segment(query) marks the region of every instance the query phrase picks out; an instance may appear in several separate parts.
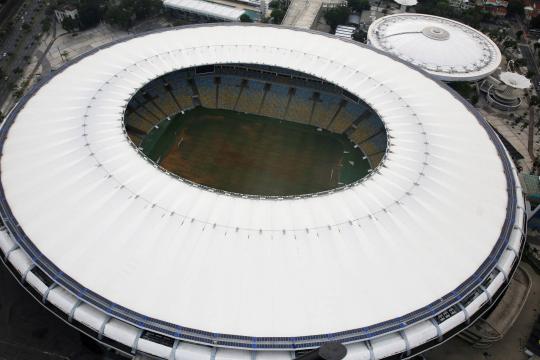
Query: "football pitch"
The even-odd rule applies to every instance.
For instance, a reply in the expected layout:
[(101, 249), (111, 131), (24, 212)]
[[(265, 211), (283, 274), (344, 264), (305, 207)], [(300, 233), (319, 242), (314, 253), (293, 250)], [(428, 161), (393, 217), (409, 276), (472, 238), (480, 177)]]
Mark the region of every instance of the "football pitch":
[(169, 171), (194, 182), (225, 191), (254, 195), (276, 196), (299, 195), (327, 190), (356, 181), (366, 175), (370, 167), (362, 152), (343, 135), (335, 134), (306, 125), (266, 117), (226, 110), (197, 107), (184, 113), (163, 121), (147, 135), (142, 144), (144, 153)]

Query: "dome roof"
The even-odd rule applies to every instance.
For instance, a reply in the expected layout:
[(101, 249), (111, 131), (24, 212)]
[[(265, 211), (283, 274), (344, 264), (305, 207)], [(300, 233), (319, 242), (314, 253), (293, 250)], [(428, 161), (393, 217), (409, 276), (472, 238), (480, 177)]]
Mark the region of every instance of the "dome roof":
[(443, 81), (467, 81), (480, 79), (489, 75), (500, 65), (501, 55), (499, 49), (487, 36), (476, 30), (461, 23), (444, 18), (429, 15), (404, 13), (381, 18), (373, 22), (368, 31), (368, 42), (373, 46), (394, 55), (415, 65), (427, 71)]
[(531, 85), (531, 81), (526, 77), (520, 74), (519, 74), (512, 72), (504, 72), (499, 75), (499, 79), (505, 84), (513, 88), (520, 89), (526, 89), (530, 87)]

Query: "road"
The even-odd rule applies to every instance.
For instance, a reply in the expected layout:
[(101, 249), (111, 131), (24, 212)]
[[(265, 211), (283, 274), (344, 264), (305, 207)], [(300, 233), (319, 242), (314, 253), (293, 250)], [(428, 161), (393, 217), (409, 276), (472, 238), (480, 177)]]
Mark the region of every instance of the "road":
[(538, 66), (533, 53), (530, 48), (527, 44), (520, 43), (518, 45), (521, 53), (527, 62), (527, 67), (529, 71), (535, 74), (532, 79), (533, 85), (539, 95), (540, 93), (540, 78)]
[[(42, 35), (42, 21), (48, 16), (44, 13), (46, 7), (43, 1), (39, 0), (26, 0), (21, 3), (19, 10), (14, 14), (10, 20), (12, 24), (12, 29), (2, 40), (0, 47), (0, 68), (5, 73), (0, 90), (0, 106), (9, 101), (14, 88), (19, 82), (22, 76), (20, 71), (28, 66), (36, 49), (40, 43), (39, 39)], [(22, 28), (24, 23), (30, 26), (26, 29)]]

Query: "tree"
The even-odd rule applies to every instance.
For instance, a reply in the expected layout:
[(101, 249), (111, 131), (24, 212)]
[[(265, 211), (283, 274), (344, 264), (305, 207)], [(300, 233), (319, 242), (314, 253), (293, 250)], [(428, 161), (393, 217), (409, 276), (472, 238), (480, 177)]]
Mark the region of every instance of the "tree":
[(531, 29), (532, 28), (536, 29), (540, 28), (540, 15), (534, 16), (531, 20), (529, 25)]
[(285, 13), (283, 10), (279, 9), (273, 9), (271, 13), (272, 22), (275, 24), (281, 24), (282, 21), (285, 15)]
[(240, 16), (240, 20), (241, 22), (245, 22), (250, 23), (248, 22), (253, 22), (253, 20), (245, 13)]
[(137, 20), (142, 20), (154, 16), (158, 14), (162, 6), (162, 0), (123, 0), (124, 5), (132, 4), (133, 9)]
[(31, 25), (25, 22), (26, 23), (23, 23), (21, 27), (25, 32), (29, 32), (31, 29)]
[(132, 22), (132, 15), (128, 9), (124, 8), (119, 5), (115, 6), (109, 6), (105, 16), (105, 20), (109, 23), (117, 26), (123, 29), (127, 29), (131, 26)]
[(42, 31), (43, 32), (47, 32), (49, 31), (51, 26), (51, 22), (50, 18), (46, 17), (41, 21)]
[(75, 31), (78, 27), (79, 25), (77, 19), (71, 18), (73, 17), (65, 16), (62, 22), (62, 26), (66, 31), (71, 32)]
[(469, 83), (465, 82), (452, 82), (448, 85), (452, 88), (457, 92), (464, 98), (468, 99), (469, 97), (470, 99), (473, 94), (473, 89)]
[(523, 31), (522, 30), (518, 30), (515, 35), (516, 35), (516, 39), (519, 41), (523, 35)]
[(516, 15), (520, 17), (524, 17), (524, 4), (522, 0), (509, 0), (507, 8), (507, 15)]
[(278, 0), (274, 0), (270, 1), (269, 5), (268, 5), (270, 9), (277, 9), (281, 7), (280, 5), (280, 1)]
[(350, 12), (350, 8), (343, 6), (332, 8), (327, 11), (324, 16), (327, 24), (331, 27), (332, 31), (334, 31), (338, 25), (342, 25), (347, 23)]
[(81, 0), (78, 8), (80, 24), (82, 29), (87, 29), (98, 25), (103, 18), (106, 8), (106, 4), (105, 0)]
[(352, 38), (356, 41), (362, 42), (365, 43), (367, 39), (367, 33), (364, 31), (359, 29), (353, 33)]
[(369, 0), (348, 0), (347, 2), (349, 7), (351, 7), (354, 11), (359, 12), (370, 9), (370, 5)]
[(116, 3), (109, 3), (107, 11), (105, 15), (105, 19), (107, 22), (120, 27), (120, 28), (127, 29), (132, 26), (135, 20), (142, 20), (157, 15), (161, 9), (162, 5), (161, 0), (122, 0)]

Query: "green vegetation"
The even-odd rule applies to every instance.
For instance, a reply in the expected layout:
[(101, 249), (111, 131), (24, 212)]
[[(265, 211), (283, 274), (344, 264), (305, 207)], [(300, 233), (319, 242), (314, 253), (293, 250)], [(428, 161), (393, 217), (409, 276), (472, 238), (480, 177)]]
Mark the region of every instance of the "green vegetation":
[(66, 31), (71, 32), (78, 30), (79, 26), (79, 22), (78, 19), (74, 19), (70, 17), (65, 17), (62, 22), (62, 26)]
[(367, 34), (364, 30), (360, 29), (358, 29), (353, 33), (352, 37), (355, 41), (359, 41), (360, 42), (365, 43), (367, 39)]
[(137, 22), (151, 17), (157, 15), (161, 10), (162, 4), (162, 0), (57, 0), (50, 5), (51, 12), (54, 8), (59, 8), (65, 5), (71, 5), (77, 8), (79, 16), (76, 20), (76, 24), (71, 23), (67, 23), (65, 29), (71, 31), (77, 28), (84, 30), (98, 25), (101, 21), (105, 21), (112, 25), (119, 27), (123, 29), (128, 29)]
[(327, 24), (331, 27), (332, 31), (334, 31), (338, 25), (343, 25), (347, 23), (349, 15), (351, 13), (349, 8), (344, 6), (337, 6), (339, 7), (332, 8), (327, 11), (324, 16)]
[(282, 22), (286, 12), (284, 10), (280, 9), (274, 9), (273, 11), (272, 9), (271, 15), (272, 23), (277, 24), (281, 24), (281, 22)]
[(240, 17), (240, 21), (243, 22), (253, 22), (253, 19), (246, 14), (242, 14)]
[(534, 16), (531, 20), (529, 25), (531, 28), (538, 29), (540, 28), (540, 15)]
[(366, 175), (369, 169), (369, 164), (362, 153), (343, 135), (335, 134), (306, 125), (255, 115), (226, 110), (210, 109), (199, 107), (179, 115), (170, 120), (164, 120), (148, 134), (142, 144), (143, 152), (166, 169), (192, 181), (215, 188), (234, 192), (261, 195), (295, 195), (323, 191), (356, 181)]
[(454, 8), (450, 6), (448, 0), (421, 0), (416, 6), (416, 12), (421, 13), (445, 17), (460, 21), (470, 26), (478, 29), (481, 21), (482, 22), (491, 20), (492, 16), (488, 11), (483, 10), (479, 7), (475, 7), (471, 9), (463, 10)]
[(478, 100), (478, 96), (476, 92), (475, 86), (471, 84), (468, 82), (451, 82), (447, 84), (451, 87), (451, 88), (457, 92), (464, 98), (470, 102), (474, 105)]
[(106, 9), (106, 0), (80, 0), (78, 8), (81, 29), (87, 29), (98, 25), (103, 18), (104, 13)]
[(41, 21), (42, 31), (43, 32), (48, 32), (50, 30), (51, 26), (51, 20), (48, 16)]
[(369, 10), (370, 9), (370, 5), (369, 0), (347, 0), (347, 3), (350, 8), (354, 11), (359, 12), (361, 12), (365, 10)]
[(510, 15), (515, 15), (521, 17), (525, 16), (524, 15), (524, 4), (523, 0), (509, 0), (508, 3), (507, 10), (507, 14)]
[(286, 13), (288, 8), (288, 2), (279, 0), (274, 0), (269, 3), (269, 8), (272, 9), (270, 19), (271, 22), (275, 24), (281, 24)]

